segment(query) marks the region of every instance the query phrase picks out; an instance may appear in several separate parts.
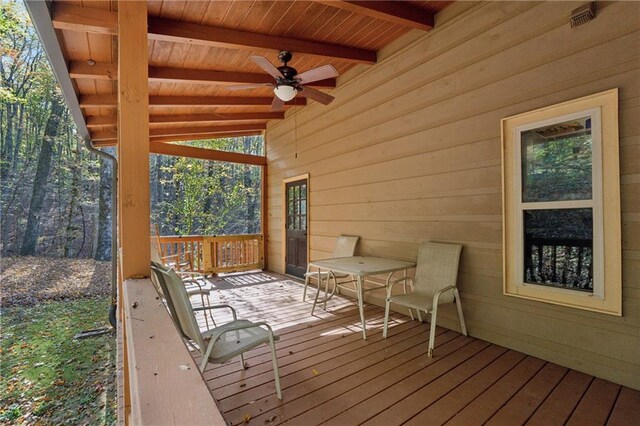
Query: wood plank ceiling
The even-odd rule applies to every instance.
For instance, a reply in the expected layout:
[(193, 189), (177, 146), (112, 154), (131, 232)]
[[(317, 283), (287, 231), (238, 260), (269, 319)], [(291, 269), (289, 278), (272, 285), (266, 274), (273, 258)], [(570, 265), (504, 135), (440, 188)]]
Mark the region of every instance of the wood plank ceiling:
[[(411, 29), (429, 30), (433, 25), (433, 16), (451, 2), (441, 1), (223, 1), (217, 0), (197, 1), (153, 0), (148, 2), (149, 24), (149, 73), (150, 137), (152, 141), (164, 142), (257, 134), (265, 130), (267, 120), (284, 119), (284, 113), (269, 112), (273, 93), (269, 87), (233, 92), (227, 88), (232, 84), (273, 82), (249, 57), (253, 55), (265, 56), (278, 67), (278, 50), (291, 50), (294, 56), (290, 64), (300, 72), (329, 63), (341, 74), (360, 63), (375, 64), (377, 51)], [(117, 45), (117, 1), (55, 0), (51, 6), (52, 20), (57, 32), (91, 137), (97, 145), (111, 145), (116, 143)], [(315, 88), (330, 92), (337, 80), (331, 79), (310, 84)], [(299, 95), (285, 107), (301, 107), (312, 102)]]

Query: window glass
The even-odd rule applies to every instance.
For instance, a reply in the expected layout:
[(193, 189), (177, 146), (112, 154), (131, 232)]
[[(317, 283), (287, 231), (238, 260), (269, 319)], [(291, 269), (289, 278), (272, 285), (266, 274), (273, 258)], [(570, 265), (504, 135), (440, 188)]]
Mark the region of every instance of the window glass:
[(593, 292), (593, 212), (591, 208), (573, 209), (528, 210), (523, 212), (524, 236), (524, 282), (558, 287), (582, 291)]
[(579, 119), (567, 121), (522, 132), (521, 136), (522, 170), (522, 202), (538, 202), (572, 200), (586, 200), (592, 198), (592, 150), (591, 117), (584, 117)]

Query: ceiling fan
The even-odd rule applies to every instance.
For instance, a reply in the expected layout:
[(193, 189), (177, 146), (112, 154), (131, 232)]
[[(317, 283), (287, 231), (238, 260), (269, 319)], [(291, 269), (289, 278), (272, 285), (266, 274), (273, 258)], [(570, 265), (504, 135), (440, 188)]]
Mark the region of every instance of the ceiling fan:
[(306, 86), (306, 84), (325, 79), (334, 78), (338, 76), (336, 69), (331, 65), (325, 65), (304, 72), (299, 75), (296, 69), (287, 65), (292, 58), (292, 54), (288, 51), (281, 51), (278, 56), (283, 65), (279, 67), (275, 67), (268, 59), (262, 56), (251, 56), (252, 60), (275, 79), (275, 83), (267, 83), (249, 84), (229, 87), (230, 90), (234, 90), (251, 89), (261, 87), (272, 87), (275, 95), (271, 107), (271, 111), (283, 111), (285, 102), (292, 100), (299, 91), (305, 96), (323, 104), (327, 105), (333, 101), (334, 97), (310, 87)]

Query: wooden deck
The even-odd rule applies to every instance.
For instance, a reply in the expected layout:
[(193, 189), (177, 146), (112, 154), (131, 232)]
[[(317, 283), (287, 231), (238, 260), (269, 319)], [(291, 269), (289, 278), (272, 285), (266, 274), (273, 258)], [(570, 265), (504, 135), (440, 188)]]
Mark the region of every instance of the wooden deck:
[(425, 425), (430, 424), (466, 425), (485, 424), (505, 425), (520, 424), (546, 425), (565, 424), (586, 425), (597, 424), (620, 425), (640, 424), (640, 392), (627, 388), (483, 341), (441, 328), (437, 330), (435, 355), (432, 360), (426, 356), (428, 341), (428, 325), (398, 314), (393, 315), (388, 339), (382, 339), (383, 308), (366, 304), (368, 341), (362, 339), (357, 308), (352, 300), (338, 296), (330, 300), (327, 311), (318, 308), (314, 317), (310, 316), (311, 301), (301, 302), (303, 286), (297, 281), (271, 273), (251, 273), (216, 279), (212, 303), (228, 303), (237, 309), (240, 318), (268, 321), (280, 337), (277, 347), (284, 401), (276, 399), (270, 354), (266, 345), (245, 354), (249, 369), (241, 371), (239, 359), (219, 366), (209, 365), (204, 377), (228, 424), (249, 424), (336, 425)]

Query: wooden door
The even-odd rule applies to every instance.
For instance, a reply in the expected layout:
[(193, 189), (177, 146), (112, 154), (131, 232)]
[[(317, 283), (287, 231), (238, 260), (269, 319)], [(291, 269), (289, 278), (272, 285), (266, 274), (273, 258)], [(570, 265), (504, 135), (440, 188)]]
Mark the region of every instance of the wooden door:
[(299, 277), (303, 277), (307, 267), (307, 224), (308, 190), (307, 179), (303, 179), (286, 183), (286, 246), (286, 273), (292, 275)]

